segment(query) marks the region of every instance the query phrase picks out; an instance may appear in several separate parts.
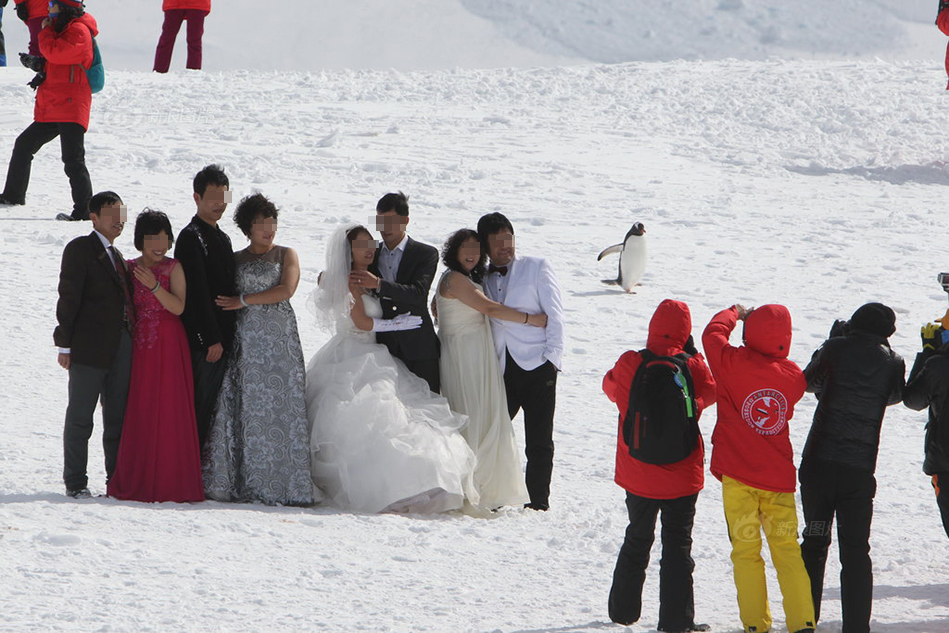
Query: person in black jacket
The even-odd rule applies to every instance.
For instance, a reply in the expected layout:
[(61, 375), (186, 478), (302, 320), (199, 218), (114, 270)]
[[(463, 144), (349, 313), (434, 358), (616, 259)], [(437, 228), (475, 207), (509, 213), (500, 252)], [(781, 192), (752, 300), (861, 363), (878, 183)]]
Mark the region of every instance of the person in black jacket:
[(385, 345), (393, 356), (402, 360), (410, 371), (428, 382), (431, 392), (440, 393), (440, 372), (439, 368), (440, 346), (428, 308), (428, 296), (437, 268), (439, 256), (437, 248), (416, 241), (406, 235), (406, 228), (409, 222), (408, 198), (400, 192), (386, 194), (377, 203), (376, 225), (383, 239), (376, 253), (375, 259), (368, 271), (353, 271), (351, 278), (352, 283), (377, 292), (383, 311), (383, 319), (391, 319), (402, 314), (410, 314), (422, 318), (422, 326), (417, 329), (377, 333), (377, 342)]
[(181, 318), (189, 339), (195, 388), (194, 393), (199, 446), (203, 448), (224, 376), (226, 354), (233, 341), (236, 324), (236, 312), (224, 310), (216, 305), (217, 296), (236, 296), (235, 263), (230, 237), (217, 226), (230, 200), (229, 181), (223, 170), (217, 165), (209, 165), (195, 176), (193, 186), (197, 213), (179, 235), (175, 245), (175, 258), (180, 261), (187, 280), (185, 308)]
[(799, 472), (805, 527), (803, 533), (802, 554), (810, 579), (816, 617), (819, 621), (825, 566), (831, 541), (831, 528), (836, 515), (841, 566), (841, 596), (844, 633), (869, 633), (873, 584), (869, 539), (876, 485), (875, 472), (882, 423), (886, 407), (899, 402), (903, 396), (905, 368), (903, 359), (891, 350), (887, 340), (895, 331), (895, 314), (889, 307), (878, 303), (869, 303), (859, 308), (848, 322), (835, 322), (829, 338), (814, 354), (805, 371), (808, 391), (814, 393), (819, 401), (805, 446)]
[(911, 372), (904, 396), (904, 404), (917, 412), (929, 407), (925, 438), (925, 455), (923, 471), (931, 477), (944, 527), (949, 537), (949, 420), (944, 416), (949, 410), (949, 332), (932, 323), (922, 329), (923, 349), (917, 356)]

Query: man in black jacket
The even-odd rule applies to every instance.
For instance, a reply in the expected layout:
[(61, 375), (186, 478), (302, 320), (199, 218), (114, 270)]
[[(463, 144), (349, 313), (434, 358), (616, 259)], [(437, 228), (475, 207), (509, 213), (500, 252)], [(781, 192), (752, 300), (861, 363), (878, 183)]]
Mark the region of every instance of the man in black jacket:
[(87, 483), (88, 442), (92, 434), (94, 413), (98, 402), (102, 402), (103, 446), (107, 479), (112, 476), (116, 463), (129, 388), (134, 322), (134, 307), (132, 303), (132, 282), (123, 256), (112, 244), (122, 232), (126, 221), (126, 206), (115, 192), (100, 192), (90, 199), (90, 216), (94, 229), (91, 234), (73, 239), (64, 249), (59, 282), (59, 297), (56, 310), (58, 324), (52, 336), (59, 349), (58, 363), (69, 372), (68, 403), (64, 428), (64, 482), (67, 495), (73, 498), (89, 498)]
[(903, 398), (905, 366), (902, 358), (890, 349), (887, 338), (895, 332), (895, 314), (889, 307), (878, 303), (869, 303), (859, 308), (848, 322), (836, 322), (829, 338), (814, 354), (805, 371), (808, 391), (816, 394), (819, 401), (805, 446), (799, 472), (805, 527), (803, 534), (802, 555), (810, 578), (816, 618), (819, 619), (825, 566), (831, 539), (831, 528), (836, 515), (841, 565), (841, 596), (844, 633), (869, 633), (873, 585), (869, 541), (876, 482), (874, 477), (882, 423), (886, 407), (899, 402)]
[(195, 388), (194, 392), (199, 445), (203, 448), (224, 376), (226, 354), (232, 344), (236, 325), (236, 312), (225, 311), (214, 303), (217, 296), (236, 296), (234, 257), (230, 238), (217, 226), (230, 200), (229, 181), (223, 170), (217, 165), (209, 165), (195, 176), (193, 186), (197, 212), (188, 225), (181, 231), (175, 244), (175, 258), (180, 261), (187, 280), (185, 309), (181, 317), (189, 339)]
[(377, 333), (377, 341), (387, 346), (391, 354), (404, 362), (408, 369), (428, 382), (431, 392), (440, 393), (439, 355), (440, 346), (428, 308), (428, 295), (437, 269), (438, 253), (436, 248), (416, 241), (406, 235), (406, 228), (409, 222), (408, 198), (402, 192), (385, 194), (377, 203), (376, 225), (383, 238), (370, 271), (353, 271), (351, 282), (377, 292), (382, 307), (384, 319), (391, 319), (403, 313), (421, 317), (423, 325), (416, 329)]
[(923, 350), (917, 356), (911, 372), (904, 396), (904, 404), (917, 412), (929, 407), (925, 438), (925, 458), (922, 471), (931, 476), (944, 527), (949, 537), (949, 418), (945, 417), (949, 410), (949, 332), (933, 323), (923, 327)]

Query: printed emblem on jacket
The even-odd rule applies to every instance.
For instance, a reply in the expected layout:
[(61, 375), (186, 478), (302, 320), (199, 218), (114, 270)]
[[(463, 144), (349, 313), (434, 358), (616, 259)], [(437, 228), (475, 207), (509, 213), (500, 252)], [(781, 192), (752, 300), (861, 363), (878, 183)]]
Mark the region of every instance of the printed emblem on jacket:
[(745, 399), (741, 409), (742, 419), (757, 432), (762, 435), (776, 435), (786, 426), (788, 406), (786, 397), (779, 391), (772, 389), (762, 389), (752, 393)]

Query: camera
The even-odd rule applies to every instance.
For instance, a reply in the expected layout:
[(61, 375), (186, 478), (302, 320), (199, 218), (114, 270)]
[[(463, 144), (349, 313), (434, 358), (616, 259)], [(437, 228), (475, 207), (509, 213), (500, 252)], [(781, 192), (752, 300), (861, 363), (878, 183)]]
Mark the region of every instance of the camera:
[(20, 53), (19, 57), (22, 65), (31, 70), (37, 73), (41, 73), (45, 72), (46, 61), (44, 57), (30, 55), (26, 53)]
[(937, 276), (937, 280), (940, 284), (942, 286), (943, 290), (949, 293), (949, 273), (939, 273)]

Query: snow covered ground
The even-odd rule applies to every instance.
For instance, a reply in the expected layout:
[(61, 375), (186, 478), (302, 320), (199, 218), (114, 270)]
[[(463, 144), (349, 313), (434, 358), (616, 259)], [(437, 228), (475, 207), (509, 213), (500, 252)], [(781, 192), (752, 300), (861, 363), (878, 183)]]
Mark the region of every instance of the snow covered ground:
[[(90, 227), (50, 220), (70, 203), (55, 144), (37, 157), (27, 206), (2, 211), (0, 295), (6, 324), (0, 373), (0, 631), (260, 631), (336, 630), (577, 632), (610, 629), (605, 603), (614, 561), (626, 526), (622, 491), (612, 483), (616, 410), (600, 393), (600, 379), (622, 351), (644, 345), (648, 319), (660, 299), (673, 296), (691, 304), (697, 336), (715, 311), (732, 303), (786, 302), (796, 320), (792, 359), (804, 364), (834, 321), (870, 299), (894, 305), (900, 322), (892, 344), (912, 364), (921, 323), (943, 314), (947, 304), (934, 275), (949, 266), (945, 236), (949, 117), (940, 62), (733, 61), (644, 63), (517, 70), (250, 72), (158, 75), (112, 71), (108, 89), (96, 98), (86, 152), (95, 188), (118, 190), (134, 213), (146, 205), (167, 211), (177, 231), (193, 215), (189, 179), (207, 162), (223, 163), (236, 198), (260, 189), (283, 209), (278, 240), (299, 250), (304, 272), (295, 304), (307, 357), (326, 340), (306, 308), (330, 232), (343, 220), (367, 221), (380, 194), (400, 188), (412, 197), (411, 235), (433, 244), (495, 209), (513, 219), (520, 253), (550, 257), (563, 285), (568, 331), (567, 353), (559, 390), (552, 506), (549, 514), (507, 509), (488, 521), (460, 515), (422, 517), (353, 515), (327, 507), (289, 509), (215, 503), (146, 505), (100, 498), (77, 503), (62, 496), (60, 443), (67, 384), (52, 347), (58, 264), (63, 245)], [(921, 472), (924, 414), (893, 407), (884, 425), (872, 543), (876, 585), (874, 632), (945, 633), (949, 630), (949, 548), (928, 481)], [(740, 630), (718, 482), (710, 477), (699, 501), (694, 540), (697, 619), (729, 633)], [(614, 274), (615, 259), (596, 263), (597, 252), (620, 239), (634, 220), (646, 223), (652, 256), (642, 289), (630, 296), (599, 282)], [(6, 158), (16, 135), (31, 119), (29, 73), (13, 69), (0, 75), (0, 156)], [(821, 632), (840, 627), (838, 567), (831, 557)], [(655, 630), (658, 565), (654, 560), (647, 580), (645, 617), (631, 631)], [(799, 455), (815, 404), (807, 395), (790, 425)], [(89, 460), (93, 493), (105, 492), (97, 428)], [(772, 610), (784, 631), (779, 594), (772, 573)], [(131, 224), (117, 245), (133, 254)], [(712, 409), (701, 421), (707, 439), (716, 419)], [(229, 220), (224, 225), (239, 248), (245, 243)]]
[[(551, 66), (582, 62), (668, 61), (678, 59), (768, 59), (772, 58), (867, 59), (942, 59), (946, 40), (934, 26), (936, 0), (718, 0), (466, 0), (319, 0), (281, 0), (267, 3), (256, 0), (215, 0), (206, 23), (204, 63), (210, 70), (311, 70), (364, 68), (411, 70), (430, 69)], [(151, 70), (162, 21), (160, 1), (96, 0), (86, 3), (100, 25), (100, 47), (108, 69)], [(4, 28), (10, 53), (25, 50), (26, 30), (8, 8)], [(185, 42), (182, 29), (171, 68), (184, 69)]]

